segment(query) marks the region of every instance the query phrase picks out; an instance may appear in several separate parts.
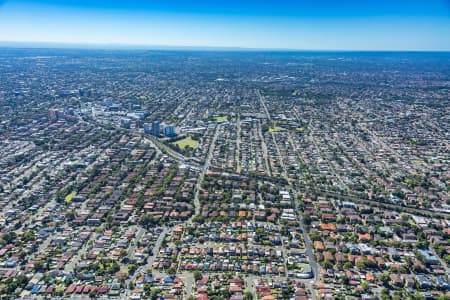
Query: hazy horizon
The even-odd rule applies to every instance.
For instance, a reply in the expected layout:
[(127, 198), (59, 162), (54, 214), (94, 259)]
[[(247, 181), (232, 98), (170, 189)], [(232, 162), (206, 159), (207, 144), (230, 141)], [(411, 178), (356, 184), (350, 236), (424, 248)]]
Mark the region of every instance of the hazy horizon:
[(0, 41), (4, 43), (34, 43), (100, 45), (119, 45), (145, 47), (175, 47), (220, 48), (339, 51), (450, 51), (450, 4), (448, 0), (414, 1), (367, 1), (345, 0), (340, 2), (323, 0), (313, 2), (288, 0), (278, 4), (272, 0), (227, 1), (223, 0), (211, 2), (202, 0), (192, 1), (162, 0), (146, 1), (116, 1), (84, 0), (77, 1), (61, 0), (9, 0), (0, 2), (0, 32)]
[(283, 48), (254, 48), (227, 46), (205, 46), (197, 45), (193, 46), (175, 45), (138, 44), (104, 43), (91, 43), (49, 42), (37, 42), (15, 41), (0, 41), (0, 49), (37, 49), (86, 50), (124, 51), (209, 51), (256, 52), (319, 52), (329, 53), (352, 52), (390, 52), (394, 53), (409, 52), (425, 53), (432, 52), (450, 53), (450, 49), (305, 49)]

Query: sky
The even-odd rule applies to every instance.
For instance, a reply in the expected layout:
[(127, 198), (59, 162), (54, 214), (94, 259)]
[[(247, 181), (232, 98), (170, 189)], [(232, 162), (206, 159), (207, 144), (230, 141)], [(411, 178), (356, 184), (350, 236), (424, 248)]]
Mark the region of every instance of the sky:
[(231, 47), (277, 49), (321, 50), (450, 50), (450, 0), (315, 0), (311, 1), (297, 0), (200, 0), (194, 1), (178, 0), (0, 0), (0, 42), (41, 42), (102, 45), (108, 44), (162, 46)]

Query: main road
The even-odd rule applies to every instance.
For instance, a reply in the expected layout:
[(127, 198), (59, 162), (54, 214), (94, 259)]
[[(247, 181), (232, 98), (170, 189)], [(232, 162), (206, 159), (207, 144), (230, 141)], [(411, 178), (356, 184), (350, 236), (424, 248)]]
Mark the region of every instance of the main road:
[(200, 208), (199, 194), (201, 189), (201, 185), (203, 184), (204, 177), (207, 171), (211, 165), (211, 162), (219, 130), (220, 124), (216, 126), (216, 127), (212, 141), (208, 150), (207, 156), (205, 160), (204, 164), (201, 168), (200, 172), (195, 189), (194, 200), (195, 212), (194, 216), (188, 220), (190, 221), (188, 222), (192, 222), (193, 217), (197, 216), (200, 214)]

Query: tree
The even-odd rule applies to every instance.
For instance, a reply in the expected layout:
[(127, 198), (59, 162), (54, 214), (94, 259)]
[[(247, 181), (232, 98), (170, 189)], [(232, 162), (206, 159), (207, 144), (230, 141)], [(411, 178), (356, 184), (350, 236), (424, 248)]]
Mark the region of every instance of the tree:
[(345, 262), (343, 266), (344, 269), (349, 269), (353, 267), (353, 264), (350, 262)]
[(15, 232), (8, 232), (7, 234), (6, 232), (2, 238), (6, 243), (10, 243), (15, 240), (17, 235), (16, 234)]
[(309, 214), (307, 213), (303, 213), (303, 220), (304, 224), (309, 225), (310, 225), (312, 220)]
[(167, 273), (170, 275), (175, 275), (176, 273), (176, 268), (172, 267), (168, 269), (167, 268)]
[(343, 275), (341, 278), (342, 282), (344, 285), (348, 285), (348, 284), (350, 280), (350, 279), (347, 275)]
[(385, 300), (389, 300), (390, 298), (389, 290), (387, 288), (383, 288), (381, 291), (381, 299)]
[(72, 211), (69, 211), (66, 216), (69, 221), (70, 221), (74, 220), (76, 216), (76, 213), (73, 209)]
[(129, 274), (134, 274), (138, 268), (139, 267), (135, 264), (132, 264), (128, 265), (128, 268)]
[(252, 292), (248, 290), (247, 289), (244, 293), (243, 298), (245, 300), (253, 300), (254, 298)]
[(149, 214), (145, 214), (144, 217), (143, 215), (140, 221), (140, 225), (145, 226), (143, 227), (148, 227), (153, 224), (155, 223), (154, 217)]
[(203, 278), (203, 277), (202, 273), (198, 270), (195, 270), (193, 273), (194, 279), (197, 281)]
[(151, 285), (148, 283), (144, 283), (143, 288), (145, 293), (150, 293), (151, 289)]
[(34, 264), (34, 268), (36, 272), (40, 272), (44, 271), (44, 265), (43, 261), (36, 261)]
[(124, 249), (123, 248), (120, 252), (119, 257), (122, 258), (123, 258), (127, 255), (127, 251)]
[(327, 269), (329, 269), (333, 267), (333, 265), (330, 261), (326, 260), (323, 262), (323, 267)]
[(425, 296), (421, 293), (417, 291), (416, 291), (413, 296), (413, 299), (416, 300), (425, 300)]
[(389, 281), (390, 277), (388, 273), (383, 273), (379, 275), (379, 280), (384, 284), (382, 285), (387, 286)]
[(150, 292), (149, 298), (152, 300), (156, 300), (160, 291), (159, 289), (153, 288), (152, 288)]
[(401, 291), (395, 291), (392, 296), (392, 300), (400, 300), (404, 299), (404, 297)]
[(361, 285), (365, 292), (368, 292), (370, 290), (370, 286), (368, 282), (367, 281), (363, 281)]

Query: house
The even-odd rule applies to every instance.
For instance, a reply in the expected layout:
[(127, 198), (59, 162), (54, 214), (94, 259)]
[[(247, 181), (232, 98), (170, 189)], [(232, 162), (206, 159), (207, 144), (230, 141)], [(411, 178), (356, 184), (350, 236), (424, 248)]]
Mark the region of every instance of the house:
[(418, 251), (422, 257), (425, 263), (428, 264), (438, 264), (439, 262), (439, 260), (430, 250), (426, 249), (428, 250), (423, 249), (419, 249)]

